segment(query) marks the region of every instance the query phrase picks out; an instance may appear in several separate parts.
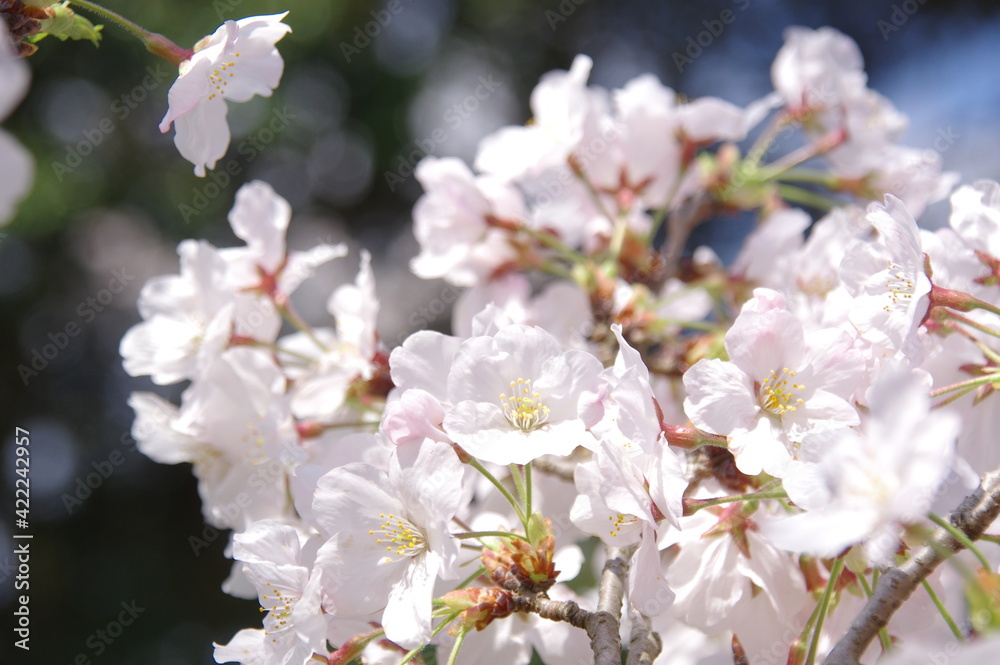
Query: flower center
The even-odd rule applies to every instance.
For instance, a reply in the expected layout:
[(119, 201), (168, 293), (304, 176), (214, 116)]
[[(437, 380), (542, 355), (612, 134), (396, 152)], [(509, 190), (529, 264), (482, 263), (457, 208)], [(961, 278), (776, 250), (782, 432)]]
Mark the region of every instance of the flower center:
[[(386, 552), (393, 553), (400, 558), (416, 556), (427, 549), (426, 538), (422, 531), (405, 518), (392, 514), (379, 513), (379, 518), (385, 520), (378, 529), (369, 530), (368, 534), (376, 537), (376, 543), (385, 545)], [(391, 555), (386, 557), (382, 560), (387, 563), (394, 561)]]
[(884, 305), (883, 309), (888, 312), (901, 306), (905, 309), (909, 304), (913, 297), (915, 289), (915, 283), (902, 271), (902, 267), (890, 261), (887, 268), (888, 274), (884, 287), (888, 290), (889, 304)]
[(514, 427), (526, 432), (539, 428), (546, 423), (550, 409), (542, 404), (540, 394), (532, 391), (532, 384), (530, 379), (519, 378), (509, 384), (511, 392), (509, 396), (505, 393), (500, 393), (500, 400), (506, 418)]
[(228, 84), (228, 79), (233, 77), (235, 73), (226, 71), (235, 65), (235, 60), (239, 55), (238, 51), (233, 54), (233, 61), (229, 62), (222, 62), (209, 74), (209, 82), (214, 91), (209, 94), (208, 99), (212, 99), (217, 95), (225, 95), (225, 88)]
[(769, 377), (760, 386), (758, 393), (758, 400), (763, 409), (773, 414), (781, 416), (787, 413), (796, 411), (798, 406), (805, 401), (798, 397), (796, 391), (801, 391), (805, 389), (804, 385), (788, 381), (795, 377), (796, 373), (788, 368), (784, 368), (780, 374), (771, 369)]
[[(268, 592), (261, 595), (261, 600), (264, 605), (260, 608), (260, 612), (269, 612), (265, 620), (265, 635), (280, 632), (290, 627), (288, 621), (292, 613), (292, 606), (296, 599), (267, 582)], [(276, 641), (273, 637), (271, 641)]]
[(614, 516), (609, 516), (608, 518), (612, 523), (611, 529), (608, 533), (613, 537), (617, 537), (623, 527), (630, 526), (638, 521), (637, 517), (633, 515), (626, 515), (620, 513)]

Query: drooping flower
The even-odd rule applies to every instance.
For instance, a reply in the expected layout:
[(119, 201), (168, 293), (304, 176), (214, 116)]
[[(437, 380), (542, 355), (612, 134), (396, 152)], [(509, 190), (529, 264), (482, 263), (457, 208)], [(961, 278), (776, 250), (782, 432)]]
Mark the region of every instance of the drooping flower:
[(199, 42), (192, 57), (181, 64), (179, 76), (168, 93), (169, 109), (158, 127), (165, 134), (173, 123), (175, 127), (175, 144), (182, 155), (195, 165), (195, 174), (204, 178), (206, 168), (212, 168), (225, 153), (230, 141), (226, 100), (245, 102), (258, 95), (268, 97), (277, 86), (283, 73), (283, 61), (274, 44), (292, 29), (282, 21), (286, 13), (250, 17), (235, 21), (227, 21), (212, 34)]

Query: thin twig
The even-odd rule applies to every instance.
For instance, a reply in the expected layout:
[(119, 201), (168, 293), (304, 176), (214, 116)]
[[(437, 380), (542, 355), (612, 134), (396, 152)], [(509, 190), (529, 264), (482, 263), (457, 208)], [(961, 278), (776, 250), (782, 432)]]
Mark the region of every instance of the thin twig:
[[(922, 547), (909, 559), (898, 567), (886, 568), (882, 573), (869, 601), (845, 634), (837, 643), (823, 665), (857, 665), (861, 657), (881, 628), (886, 626), (895, 612), (930, 573), (951, 554), (964, 548), (960, 541), (945, 529), (939, 527), (933, 533), (927, 545)], [(1000, 513), (1000, 467), (984, 475), (978, 489), (950, 514), (949, 521), (971, 540), (977, 540)]]
[(689, 236), (696, 226), (706, 219), (711, 210), (712, 200), (708, 193), (703, 192), (685, 200), (667, 219), (667, 236), (665, 246), (662, 253), (664, 269), (664, 280), (677, 275), (680, 268), (680, 259)]

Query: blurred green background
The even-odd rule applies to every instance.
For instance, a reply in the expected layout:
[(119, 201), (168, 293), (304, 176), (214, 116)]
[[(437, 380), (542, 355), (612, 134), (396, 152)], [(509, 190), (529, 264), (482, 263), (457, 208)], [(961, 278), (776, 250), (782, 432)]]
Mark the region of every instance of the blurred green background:
[[(409, 229), (409, 212), (420, 193), (411, 168), (425, 152), (473, 159), (478, 139), (501, 126), (528, 120), (528, 95), (542, 73), (569, 65), (577, 52), (596, 60), (591, 82), (613, 88), (648, 70), (688, 97), (712, 94), (743, 105), (769, 92), (769, 67), (787, 25), (834, 25), (860, 42), (872, 85), (912, 119), (905, 144), (940, 151), (946, 167), (961, 172), (964, 181), (1000, 177), (1000, 161), (991, 147), (1000, 144), (1000, 70), (996, 48), (1000, 32), (995, 3), (720, 0), (697, 2), (567, 0), (490, 2), (471, 0), (398, 0), (402, 9), (377, 30), (368, 25), (388, 2), (190, 0), (132, 3), (110, 0), (107, 6), (188, 47), (227, 19), (286, 11), (293, 32), (278, 45), (286, 63), (283, 82), (272, 98), (229, 107), (234, 139), (220, 167), (230, 166), (236, 177), (198, 179), (158, 127), (175, 72), (111, 24), (101, 45), (46, 40), (28, 61), (34, 75), (28, 97), (4, 124), (36, 157), (34, 188), (0, 238), (0, 382), (3, 499), (0, 514), (0, 605), (9, 627), (13, 607), (13, 435), (16, 425), (31, 432), (31, 654), (16, 650), (8, 627), (0, 650), (22, 662), (69, 665), (81, 654), (89, 663), (210, 664), (213, 641), (226, 642), (239, 628), (260, 626), (256, 604), (228, 597), (218, 588), (228, 573), (224, 534), (196, 554), (190, 540), (204, 535), (200, 504), (189, 466), (157, 466), (136, 451), (128, 434), (133, 415), (125, 402), (131, 390), (155, 390), (176, 401), (183, 386), (160, 388), (123, 374), (117, 350), (122, 333), (138, 320), (134, 299), (148, 277), (177, 271), (176, 245), (182, 238), (206, 238), (220, 247), (238, 244), (224, 219), (240, 184), (256, 177), (270, 182), (296, 210), (289, 241), (294, 249), (341, 238), (375, 253), (383, 339), (392, 347), (416, 327), (446, 324), (446, 315), (427, 306), (448, 287), (408, 277), (407, 262), (417, 251)], [(334, 287), (352, 278), (358, 262), (354, 251), (299, 292), (299, 307), (313, 323), (324, 323), (324, 302)], [(82, 328), (36, 376), (23, 380), (17, 369), (74, 321)], [(673, 60), (726, 8), (737, 17), (681, 72)], [(144, 611), (110, 643), (98, 634), (119, 617), (123, 602)], [(480, 76), (501, 84), (471, 112), (455, 110), (479, 86)], [(118, 271), (127, 288), (104, 303), (97, 299)], [(927, 216), (927, 224), (941, 223), (947, 210), (938, 204)], [(444, 130), (444, 141), (427, 143), (436, 128)], [(366, 28), (378, 34), (368, 43), (358, 37)]]

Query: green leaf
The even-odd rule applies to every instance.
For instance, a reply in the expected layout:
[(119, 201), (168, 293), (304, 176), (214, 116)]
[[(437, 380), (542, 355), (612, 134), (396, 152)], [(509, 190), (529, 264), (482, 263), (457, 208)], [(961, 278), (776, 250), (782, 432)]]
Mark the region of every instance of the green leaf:
[(62, 41), (69, 39), (78, 40), (88, 40), (98, 47), (101, 37), (102, 24), (96, 26), (87, 19), (74, 13), (69, 7), (69, 1), (50, 5), (46, 10), (52, 17), (41, 21), (41, 31), (37, 37), (39, 39), (49, 35), (57, 37)]
[(545, 521), (545, 519), (541, 513), (535, 512), (529, 518), (527, 525), (527, 537), (530, 543), (534, 546), (538, 546), (545, 537), (551, 535), (551, 531)]

